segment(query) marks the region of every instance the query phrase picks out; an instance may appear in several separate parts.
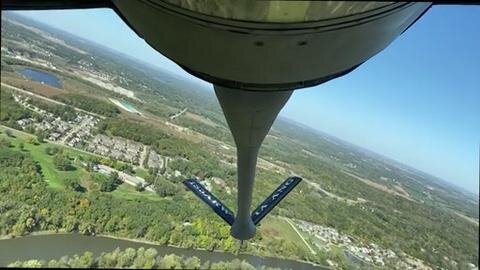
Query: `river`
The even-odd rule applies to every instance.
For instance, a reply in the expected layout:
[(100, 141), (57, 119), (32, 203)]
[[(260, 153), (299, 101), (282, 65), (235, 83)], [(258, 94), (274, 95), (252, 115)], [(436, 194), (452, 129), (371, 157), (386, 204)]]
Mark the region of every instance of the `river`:
[(101, 236), (89, 236), (78, 234), (45, 234), (0, 240), (0, 267), (8, 264), (17, 260), (41, 259), (47, 261), (53, 259), (57, 260), (66, 255), (82, 254), (86, 251), (91, 251), (95, 256), (99, 255), (103, 252), (108, 252), (112, 251), (118, 247), (123, 250), (129, 247), (136, 248), (142, 247), (147, 248), (153, 247), (157, 250), (159, 255), (174, 254), (187, 257), (196, 256), (203, 262), (207, 260), (211, 262), (226, 261), (230, 261), (236, 258), (247, 261), (255, 267), (266, 266), (299, 270), (321, 269), (321, 267), (310, 264), (292, 260), (268, 257), (262, 257), (244, 254), (235, 255), (230, 253), (214, 252), (193, 249), (179, 248), (138, 242)]

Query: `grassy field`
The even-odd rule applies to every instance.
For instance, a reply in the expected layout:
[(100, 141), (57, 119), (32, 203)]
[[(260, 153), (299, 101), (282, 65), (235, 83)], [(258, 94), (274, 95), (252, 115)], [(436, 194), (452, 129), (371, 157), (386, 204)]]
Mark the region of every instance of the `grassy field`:
[(144, 169), (140, 168), (136, 168), (134, 171), (136, 176), (146, 179), (145, 178), (149, 177), (148, 176), (148, 171)]
[[(24, 150), (30, 153), (34, 159), (40, 165), (44, 179), (48, 182), (50, 187), (55, 188), (60, 188), (64, 186), (64, 180), (68, 178), (69, 179), (80, 180), (84, 177), (88, 176), (88, 172), (79, 166), (79, 161), (75, 158), (73, 162), (75, 169), (68, 171), (60, 171), (55, 168), (53, 162), (53, 156), (48, 155), (44, 150), (48, 147), (60, 146), (49, 143), (44, 143), (36, 145), (27, 142), (29, 138), (36, 138), (35, 136), (25, 133), (13, 130), (10, 130), (15, 137), (13, 138), (9, 138), (4, 134), (5, 127), (0, 127), (1, 132), (0, 136), (8, 138), (14, 147), (19, 147), (20, 143), (24, 143)], [(87, 157), (88, 155), (72, 149), (62, 147), (65, 153), (72, 157), (77, 157), (82, 156)]]
[[(36, 138), (36, 136), (23, 132), (1, 126), (0, 127), (0, 138), (7, 138), (15, 148), (19, 148), (20, 143), (24, 143), (24, 150), (30, 153), (35, 161), (37, 161), (41, 168), (43, 177), (48, 183), (50, 187), (58, 189), (63, 188), (65, 179), (72, 179), (84, 183), (86, 178), (89, 182), (90, 180), (89, 172), (82, 168), (78, 157), (82, 157), (85, 159), (92, 155), (82, 151), (50, 143), (44, 143), (36, 145), (27, 142), (29, 138)], [(145, 200), (158, 201), (165, 200), (154, 193), (146, 191), (142, 192), (135, 191), (135, 188), (126, 184), (121, 184), (116, 190), (112, 192), (112, 195), (129, 200)], [(73, 159), (72, 162), (76, 170), (66, 171), (60, 171), (55, 168), (53, 162), (53, 156), (48, 155), (44, 150), (48, 147), (54, 147), (54, 146), (62, 148), (64, 152)], [(148, 172), (140, 168), (136, 170), (136, 174), (143, 178)], [(8, 137), (4, 132), (9, 129), (14, 137)]]
[(285, 241), (289, 241), (294, 243), (308, 251), (308, 247), (304, 243), (300, 237), (291, 226), (291, 225), (284, 220), (280, 218), (273, 216), (267, 216), (261, 223), (259, 230), (265, 238), (273, 237), (285, 239)]

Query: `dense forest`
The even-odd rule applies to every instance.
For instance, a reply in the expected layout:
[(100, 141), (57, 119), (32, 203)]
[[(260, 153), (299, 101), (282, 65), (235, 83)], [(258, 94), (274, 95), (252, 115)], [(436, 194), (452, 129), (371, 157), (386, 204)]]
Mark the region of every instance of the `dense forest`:
[(16, 126), (15, 121), (25, 118), (33, 117), (33, 112), (29, 110), (26, 110), (20, 106), (15, 101), (13, 97), (11, 92), (7, 90), (2, 86), (0, 93), (1, 106), (0, 113), (0, 121), (10, 126)]
[(42, 101), (38, 99), (32, 99), (28, 102), (34, 106), (38, 108), (46, 111), (51, 113), (56, 116), (60, 117), (63, 121), (71, 121), (75, 119), (76, 117), (76, 113), (72, 106), (65, 106), (57, 104), (53, 104), (48, 102)]
[(133, 122), (132, 120), (122, 119), (115, 119), (109, 118), (103, 122), (99, 123), (98, 130), (99, 133), (104, 133), (107, 131), (114, 136), (119, 136), (128, 139), (136, 141), (148, 145), (155, 145), (160, 140), (169, 137), (169, 135), (164, 133), (163, 131), (145, 123)]

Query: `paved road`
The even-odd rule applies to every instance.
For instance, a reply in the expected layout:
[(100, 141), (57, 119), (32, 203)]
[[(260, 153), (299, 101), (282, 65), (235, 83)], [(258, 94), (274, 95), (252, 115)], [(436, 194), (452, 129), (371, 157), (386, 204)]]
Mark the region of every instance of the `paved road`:
[[(30, 92), (8, 84), (1, 82), (1, 86), (3, 86), (22, 93), (37, 97), (38, 98), (57, 104), (66, 106), (70, 106), (70, 105), (42, 96), (35, 93)], [(105, 119), (105, 117), (98, 114), (94, 113), (75, 107), (72, 106), (75, 110), (80, 111), (84, 113), (98, 117), (102, 119)]]

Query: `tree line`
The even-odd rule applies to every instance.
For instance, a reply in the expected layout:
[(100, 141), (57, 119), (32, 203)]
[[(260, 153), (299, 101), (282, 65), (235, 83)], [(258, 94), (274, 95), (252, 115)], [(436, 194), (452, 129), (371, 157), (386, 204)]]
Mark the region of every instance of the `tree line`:
[(53, 259), (48, 261), (44, 260), (33, 259), (24, 261), (16, 261), (8, 264), (8, 267), (41, 268), (118, 268), (151, 269), (205, 269), (220, 270), (227, 269), (250, 270), (258, 269), (267, 270), (281, 269), (263, 266), (254, 267), (245, 260), (235, 259), (228, 261), (220, 261), (216, 262), (202, 261), (196, 256), (188, 257), (180, 256), (173, 254), (163, 255), (158, 255), (158, 251), (153, 248), (146, 249), (141, 247), (137, 249), (129, 248), (122, 250), (118, 248), (110, 252), (103, 252), (98, 256), (95, 257), (92, 252), (87, 251), (80, 255), (65, 256), (57, 260)]

